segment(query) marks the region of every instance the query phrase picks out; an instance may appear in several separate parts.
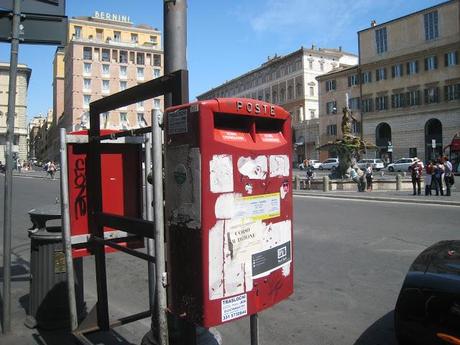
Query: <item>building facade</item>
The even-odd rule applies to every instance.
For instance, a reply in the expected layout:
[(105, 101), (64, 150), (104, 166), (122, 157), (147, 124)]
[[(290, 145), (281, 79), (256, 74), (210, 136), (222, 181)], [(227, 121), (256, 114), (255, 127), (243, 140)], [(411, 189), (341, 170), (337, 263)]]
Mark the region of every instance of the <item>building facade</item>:
[[(12, 149), (14, 158), (19, 159), (22, 161), (27, 160), (27, 153), (28, 149), (27, 144), (27, 138), (28, 134), (26, 121), (27, 117), (27, 97), (29, 81), (32, 70), (25, 65), (18, 64), (16, 92), (17, 92), (16, 101), (14, 136), (13, 148)], [(6, 63), (0, 63), (0, 161), (5, 162), (5, 151), (7, 127), (8, 98), (9, 82), (9, 76), (10, 66)]]
[[(89, 104), (98, 99), (118, 92), (163, 75), (163, 53), (160, 31), (147, 25), (133, 25), (127, 16), (114, 15), (96, 11), (93, 17), (69, 18), (69, 35), (66, 47), (57, 49), (54, 60), (53, 97), (53, 125), (50, 129), (49, 148), (55, 148), (54, 152), (49, 152), (50, 158), (56, 158), (58, 154), (59, 128), (65, 127), (67, 131), (87, 129), (89, 125)], [(155, 99), (127, 106), (116, 110), (101, 114), (101, 128), (110, 129), (131, 129), (150, 125), (150, 113), (153, 108), (163, 108), (163, 96)]]
[[(344, 90), (349, 94), (354, 106), (360, 106), (354, 111), (362, 122), (364, 139), (378, 146), (376, 156), (393, 160), (403, 157), (418, 157), (424, 160), (432, 159), (442, 154), (444, 149), (460, 129), (460, 65), (459, 61), (460, 41), (460, 1), (452, 0), (379, 25), (372, 21), (370, 28), (358, 32), (360, 63), (356, 70), (337, 74), (332, 73), (319, 79), (320, 87), (324, 92), (320, 97), (320, 121), (325, 124), (321, 129), (321, 136), (325, 142), (332, 137), (328, 131), (329, 117), (328, 108), (331, 99), (339, 99), (338, 105), (340, 109), (345, 103)], [(327, 90), (327, 85), (337, 84), (337, 89)], [(353, 85), (350, 86), (350, 75), (355, 75), (352, 80)]]
[(42, 142), (41, 137), (41, 131), (46, 122), (46, 118), (45, 118), (40, 115), (35, 117), (28, 123), (28, 160), (31, 161), (41, 160), (40, 153), (41, 155), (40, 148)]
[(294, 161), (300, 162), (306, 158), (318, 158), (317, 148), (319, 141), (319, 130), (318, 87), (316, 77), (339, 67), (356, 65), (358, 61), (357, 56), (342, 51), (342, 49), (328, 49), (312, 46), (311, 49), (302, 48), (285, 56), (274, 56), (257, 68), (243, 75), (229, 81), (197, 97), (201, 100), (219, 97), (242, 97), (260, 100), (280, 105), (286, 109), (291, 114), (294, 134), (294, 142), (293, 153)]

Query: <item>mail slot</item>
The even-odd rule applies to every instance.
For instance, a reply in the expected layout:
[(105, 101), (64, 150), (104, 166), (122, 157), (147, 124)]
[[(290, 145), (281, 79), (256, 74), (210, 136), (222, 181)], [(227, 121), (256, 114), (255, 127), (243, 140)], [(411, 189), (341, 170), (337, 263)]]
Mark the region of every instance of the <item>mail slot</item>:
[(197, 102), (167, 109), (165, 113), (166, 186), (165, 191), (165, 215), (167, 223), (168, 271), (168, 308), (176, 315), (203, 326), (210, 327), (241, 318), (261, 311), (285, 299), (293, 293), (293, 260), (291, 144), (292, 140), (290, 114), (280, 107), (266, 102), (237, 98), (227, 98)]

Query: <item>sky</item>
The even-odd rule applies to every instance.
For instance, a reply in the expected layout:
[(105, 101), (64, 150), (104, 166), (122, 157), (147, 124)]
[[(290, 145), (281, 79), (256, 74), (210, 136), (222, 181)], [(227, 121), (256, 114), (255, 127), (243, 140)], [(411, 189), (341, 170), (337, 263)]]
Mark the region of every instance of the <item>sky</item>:
[[(371, 20), (376, 20), (378, 24), (445, 2), (438, 0), (276, 0), (188, 0), (188, 31), (187, 60), (189, 72), (190, 101), (199, 95), (223, 83), (258, 67), (276, 54), (285, 55), (297, 50), (301, 47), (310, 48), (312, 44), (322, 48), (341, 48), (345, 51), (357, 54), (357, 31), (369, 28)], [(32, 70), (28, 94), (28, 118), (46, 114), (47, 110), (52, 108), (52, 62), (56, 47), (22, 44), (19, 49), (19, 62), (28, 65)], [(125, 15), (129, 16), (134, 24), (148, 24), (163, 31), (163, 0), (66, 0), (66, 15), (70, 17), (79, 16), (93, 16), (95, 11), (101, 11)], [(10, 44), (0, 42), (0, 61), (9, 62), (10, 56)]]

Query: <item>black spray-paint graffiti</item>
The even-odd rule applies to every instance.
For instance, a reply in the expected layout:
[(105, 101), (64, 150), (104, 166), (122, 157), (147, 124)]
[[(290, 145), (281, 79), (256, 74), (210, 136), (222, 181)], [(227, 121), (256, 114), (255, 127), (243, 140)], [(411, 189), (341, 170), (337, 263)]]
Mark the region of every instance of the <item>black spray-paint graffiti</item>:
[(78, 190), (78, 194), (75, 200), (74, 206), (76, 218), (77, 220), (81, 216), (86, 216), (87, 212), (86, 189), (85, 163), (84, 159), (80, 158), (75, 161), (74, 171), (75, 177), (73, 182), (74, 188)]

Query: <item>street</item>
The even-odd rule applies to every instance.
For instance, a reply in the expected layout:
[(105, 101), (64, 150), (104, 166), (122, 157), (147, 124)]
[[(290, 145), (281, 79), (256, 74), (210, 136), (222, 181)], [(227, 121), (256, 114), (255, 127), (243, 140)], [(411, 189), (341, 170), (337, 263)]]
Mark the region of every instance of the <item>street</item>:
[[(315, 345), (395, 345), (392, 322), (392, 313), (400, 287), (410, 264), (420, 251), (433, 243), (443, 239), (455, 239), (458, 235), (458, 207), (420, 204), (393, 203), (305, 196), (294, 196), (295, 293), (291, 298), (260, 314), (260, 343), (266, 345), (310, 344)], [(59, 189), (59, 180), (14, 177), (13, 244), (13, 288), (13, 333), (29, 332), (36, 336), (24, 336), (24, 344), (39, 344), (47, 338), (35, 331), (25, 331), (23, 324), (25, 314), (23, 306), (28, 293), (27, 275), (29, 255), (29, 242), (26, 229), (30, 226), (27, 211), (36, 206), (55, 202)], [(148, 309), (146, 263), (118, 252), (108, 256), (110, 310), (112, 315), (120, 316)], [(250, 344), (248, 318), (219, 327), (225, 345)], [(138, 344), (149, 327), (149, 320), (143, 320), (115, 329), (117, 337), (112, 337), (111, 343), (124, 344)], [(89, 257), (84, 266), (86, 300), (89, 307), (94, 303), (96, 294), (94, 279), (94, 265)], [(0, 215), (3, 221), (3, 192), (4, 176), (1, 174)]]

